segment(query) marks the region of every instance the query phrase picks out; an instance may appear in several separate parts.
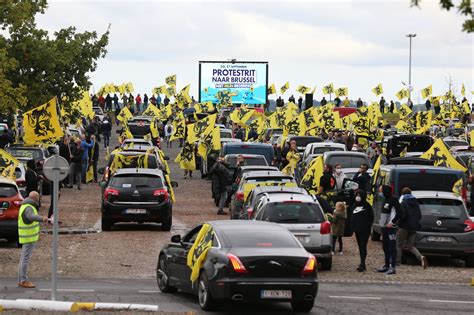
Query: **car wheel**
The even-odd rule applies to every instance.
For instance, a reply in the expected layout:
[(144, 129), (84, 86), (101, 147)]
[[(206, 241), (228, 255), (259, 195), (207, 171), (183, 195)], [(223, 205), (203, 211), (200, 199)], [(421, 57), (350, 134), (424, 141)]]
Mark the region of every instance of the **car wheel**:
[(110, 231), (113, 224), (113, 223), (109, 218), (102, 216), (101, 225), (102, 231)]
[(332, 257), (325, 259), (320, 259), (320, 269), (323, 270), (331, 270), (332, 266)]
[(175, 288), (169, 285), (169, 278), (167, 262), (165, 256), (166, 255), (161, 255), (158, 262), (157, 269), (157, 275), (156, 273), (158, 288), (159, 286), (160, 291), (166, 293), (173, 293), (177, 291), (177, 288)]
[(465, 258), (465, 267), (468, 268), (474, 268), (474, 255), (470, 255)]
[(314, 305), (314, 299), (308, 301), (304, 300), (302, 301), (300, 300), (296, 301), (292, 301), (291, 304), (292, 310), (295, 312), (309, 312), (313, 309)]
[(199, 304), (202, 310), (207, 311), (211, 311), (216, 309), (216, 303), (212, 297), (209, 288), (208, 283), (208, 279), (205, 273), (206, 272), (202, 272), (199, 279), (198, 292), (198, 296)]
[(12, 237), (7, 239), (8, 242), (12, 243), (15, 247), (20, 248), (22, 247), (19, 241), (19, 239), (17, 235), (16, 237)]
[(379, 241), (381, 240), (381, 236), (380, 234), (376, 232), (372, 229), (371, 240), (374, 241)]
[(163, 220), (161, 224), (162, 224), (161, 229), (162, 227), (162, 231), (170, 231), (172, 226), (172, 208), (170, 207), (168, 211), (168, 213), (167, 217)]

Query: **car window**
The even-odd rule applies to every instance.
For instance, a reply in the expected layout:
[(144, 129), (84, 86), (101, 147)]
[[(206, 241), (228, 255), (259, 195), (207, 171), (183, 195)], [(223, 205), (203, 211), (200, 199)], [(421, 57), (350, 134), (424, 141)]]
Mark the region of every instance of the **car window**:
[(265, 206), (263, 217), (260, 220), (278, 223), (321, 223), (325, 221), (322, 211), (318, 204), (314, 203), (293, 202), (287, 203), (277, 202), (279, 203), (270, 203)]
[(404, 172), (398, 174), (398, 192), (400, 193), (403, 187), (408, 187), (412, 190), (444, 191), (451, 192), (453, 187), (455, 183), (459, 178), (459, 174), (453, 173), (444, 172), (440, 173), (428, 172)]
[(339, 155), (335, 156), (332, 156), (324, 163), (332, 165), (341, 164), (343, 168), (359, 168), (361, 164), (368, 164), (367, 160), (369, 160), (367, 158), (359, 156), (350, 156)]
[(311, 153), (312, 154), (324, 154), (325, 152), (336, 151), (344, 151), (344, 149), (343, 148), (335, 147), (314, 147)]
[(0, 184), (0, 197), (5, 198), (9, 198), (14, 196), (17, 195), (18, 192), (16, 187), (12, 185), (8, 184)]
[(186, 243), (194, 243), (198, 234), (202, 227), (202, 225), (199, 225), (186, 234), (183, 238), (183, 242)]
[(260, 178), (255, 178), (246, 180), (246, 183), (250, 183), (265, 182), (269, 181), (276, 182), (292, 182), (293, 180), (293, 178), (285, 177), (258, 177)]
[(159, 188), (163, 187), (162, 179), (158, 176), (154, 176), (142, 174), (126, 174), (112, 177), (110, 184), (111, 187), (122, 188)]
[(309, 144), (311, 143), (322, 142), (322, 139), (320, 138), (314, 138), (310, 137), (306, 138), (305, 137), (301, 138), (294, 138), (289, 140), (295, 140), (297, 147), (305, 147)]
[(392, 150), (392, 154), (398, 156), (406, 147), (408, 152), (425, 152), (431, 147), (432, 143), (429, 137), (397, 137), (392, 139), (391, 138), (392, 143), (391, 148)]
[(283, 231), (279, 231), (276, 233), (273, 231), (258, 230), (244, 231), (247, 233), (242, 233), (242, 230), (229, 230), (225, 231), (227, 238), (231, 244), (232, 247), (251, 247), (255, 248), (266, 247), (289, 248), (300, 248), (299, 244), (296, 240), (289, 232)]
[(466, 210), (462, 202), (458, 200), (448, 199), (426, 198), (419, 198), (418, 200), (423, 217), (424, 216), (442, 217), (457, 218), (466, 219), (467, 215)]
[(39, 149), (19, 148), (8, 148), (8, 152), (10, 152), (13, 156), (17, 158), (28, 159), (40, 160), (43, 159), (43, 155)]
[(447, 140), (449, 141), (444, 141), (444, 142), (448, 147), (459, 146), (467, 146), (469, 145), (468, 142), (460, 140)]

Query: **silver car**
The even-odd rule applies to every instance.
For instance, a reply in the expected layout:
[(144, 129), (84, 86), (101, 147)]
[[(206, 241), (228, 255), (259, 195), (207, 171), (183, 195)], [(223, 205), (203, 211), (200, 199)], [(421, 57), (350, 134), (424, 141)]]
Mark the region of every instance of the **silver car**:
[(321, 270), (330, 270), (332, 266), (332, 249), (331, 226), (329, 221), (326, 221), (323, 211), (315, 197), (308, 195), (287, 193), (283, 194), (268, 194), (260, 198), (255, 207), (250, 215), (250, 220), (275, 222), (289, 230), (300, 242), (307, 251), (315, 255), (320, 263)]

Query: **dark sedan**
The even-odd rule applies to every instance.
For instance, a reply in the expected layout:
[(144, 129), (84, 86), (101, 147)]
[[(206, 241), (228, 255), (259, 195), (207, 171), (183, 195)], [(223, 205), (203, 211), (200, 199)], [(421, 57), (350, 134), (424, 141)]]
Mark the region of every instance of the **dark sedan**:
[[(176, 235), (171, 238), (172, 243), (164, 246), (159, 255), (157, 270), (157, 281), (161, 292), (174, 292), (180, 290), (198, 295), (200, 307), (204, 310), (211, 310), (226, 300), (253, 302), (269, 301), (290, 302), (294, 311), (309, 312), (313, 307), (318, 290), (316, 258), (307, 252), (288, 230), (274, 223), (253, 221), (224, 220), (207, 222), (194, 228), (183, 237)], [(188, 266), (189, 261), (199, 261), (200, 254), (196, 254), (196, 245), (201, 243), (199, 233), (204, 228), (206, 232), (205, 238), (209, 248), (202, 261), (196, 268), (195, 281), (191, 281), (192, 269)], [(205, 252), (201, 246), (199, 253)]]

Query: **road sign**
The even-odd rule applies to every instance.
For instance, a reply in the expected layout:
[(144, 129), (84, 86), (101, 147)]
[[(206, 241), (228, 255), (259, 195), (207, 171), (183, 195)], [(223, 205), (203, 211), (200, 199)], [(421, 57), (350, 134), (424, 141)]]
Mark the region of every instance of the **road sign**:
[(62, 157), (55, 155), (51, 157), (47, 159), (46, 159), (43, 165), (43, 173), (48, 180), (53, 181), (54, 179), (54, 172), (55, 170), (59, 171), (59, 175), (58, 177), (59, 181), (63, 180), (68, 176), (69, 172), (69, 164), (66, 159)]

